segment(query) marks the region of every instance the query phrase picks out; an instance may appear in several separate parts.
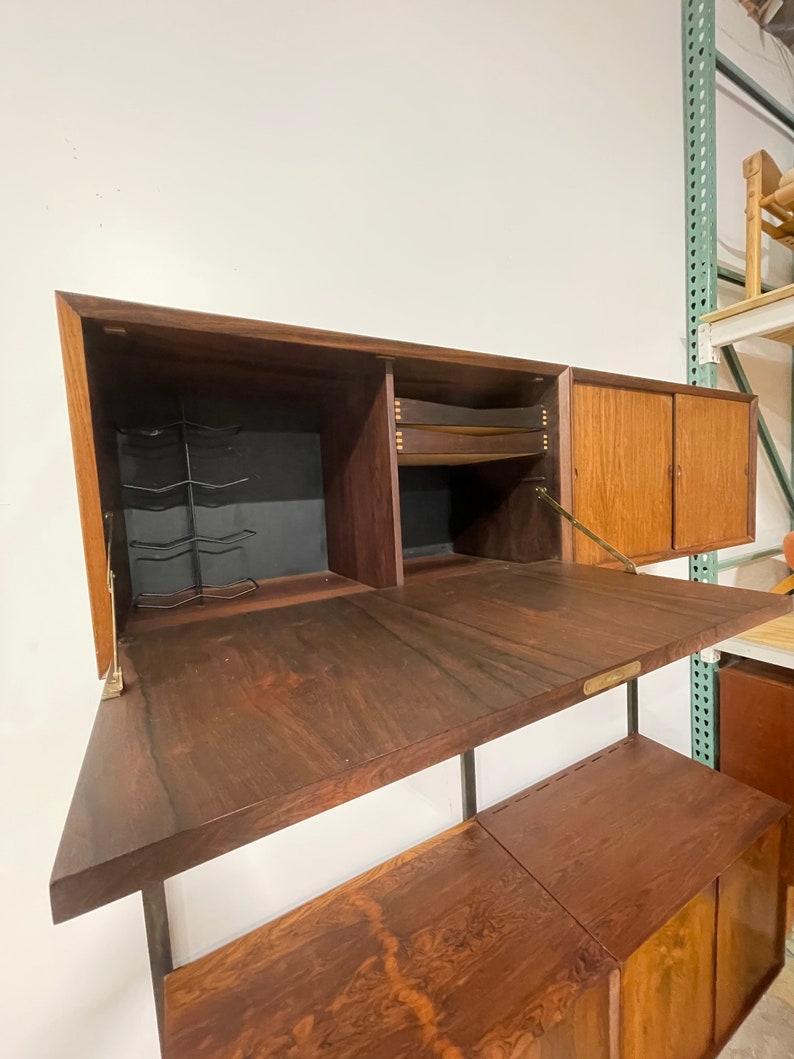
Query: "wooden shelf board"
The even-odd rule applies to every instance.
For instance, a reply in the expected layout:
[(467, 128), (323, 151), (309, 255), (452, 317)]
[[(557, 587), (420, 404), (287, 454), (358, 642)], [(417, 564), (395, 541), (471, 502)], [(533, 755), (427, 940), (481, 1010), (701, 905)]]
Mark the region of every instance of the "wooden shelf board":
[(497, 561), (459, 553), (443, 553), (435, 555), (419, 556), (412, 558), (403, 558), (405, 585), (420, 581), (431, 580), (441, 577), (455, 576), (471, 572), (476, 567), (492, 566), (499, 563)]
[(742, 300), (722, 309), (716, 310), (702, 317), (703, 322), (712, 323), (731, 318), (751, 310), (789, 299), (794, 297), (794, 284), (789, 284), (750, 299)]
[(231, 1056), (299, 1055), (344, 1059), (361, 1055), (385, 1059), (442, 1054), (452, 1057), (515, 1054), (516, 1041), (533, 1053), (543, 1037), (542, 1055), (569, 1053), (554, 1049), (555, 1026), (568, 1042), (571, 1023), (589, 1013), (589, 1054), (608, 1055), (610, 988), (618, 970), (608, 955), (477, 823), (470, 822), (437, 837), (240, 939), (168, 975), (165, 982), (165, 1050), (170, 1059), (227, 1059)]
[(54, 920), (67, 919), (584, 700), (584, 681), (635, 660), (645, 673), (791, 609), (791, 600), (770, 594), (547, 561), (525, 565), (494, 563), (462, 575), (271, 610), (255, 611), (129, 635), (120, 650), (126, 688), (122, 698), (101, 702), (50, 881)]
[(637, 734), (619, 742), (478, 815), (480, 822), (618, 961), (624, 961), (728, 867), (789, 810), (782, 803)]
[(529, 451), (520, 453), (398, 453), (397, 462), (399, 466), (456, 466), (495, 462), (541, 455), (544, 455), (535, 451)]
[(762, 337), (790, 345), (794, 340), (794, 283), (753, 298), (743, 300), (723, 309), (704, 315), (701, 321), (710, 325), (712, 346), (722, 346), (753, 337)]
[(794, 615), (788, 614), (748, 630), (737, 636), (714, 645), (721, 651), (794, 670)]
[(181, 625), (238, 614), (270, 609), (371, 590), (369, 587), (328, 570), (318, 572), (259, 581), (258, 590), (233, 600), (212, 600), (203, 605), (190, 604), (170, 610), (162, 609), (133, 609), (128, 618), (124, 631), (128, 636), (140, 630), (165, 628), (170, 626)]

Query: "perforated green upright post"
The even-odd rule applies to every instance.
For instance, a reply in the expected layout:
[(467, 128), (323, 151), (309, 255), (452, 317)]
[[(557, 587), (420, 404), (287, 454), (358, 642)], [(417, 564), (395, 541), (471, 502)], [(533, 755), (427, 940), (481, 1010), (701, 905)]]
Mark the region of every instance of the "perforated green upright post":
[[(714, 0), (682, 0), (686, 165), (686, 207), (688, 315), (688, 382), (715, 388), (717, 381), (716, 363), (700, 364), (698, 349), (698, 327), (702, 315), (716, 308), (717, 275), (716, 232), (716, 61)], [(713, 767), (718, 764), (718, 699), (716, 665), (692, 656), (691, 664), (692, 757)], [(692, 580), (717, 583), (716, 552), (692, 556), (689, 575)]]

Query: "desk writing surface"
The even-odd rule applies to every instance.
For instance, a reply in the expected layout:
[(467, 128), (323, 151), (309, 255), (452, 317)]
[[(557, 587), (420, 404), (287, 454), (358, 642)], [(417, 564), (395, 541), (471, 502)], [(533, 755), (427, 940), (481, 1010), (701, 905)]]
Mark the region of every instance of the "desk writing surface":
[(67, 919), (584, 700), (586, 679), (636, 661), (642, 674), (789, 610), (791, 600), (769, 594), (550, 561), (524, 565), (496, 563), (450, 578), (137, 633), (121, 644), (121, 657), (127, 688), (121, 698), (101, 702), (50, 881), (55, 921)]

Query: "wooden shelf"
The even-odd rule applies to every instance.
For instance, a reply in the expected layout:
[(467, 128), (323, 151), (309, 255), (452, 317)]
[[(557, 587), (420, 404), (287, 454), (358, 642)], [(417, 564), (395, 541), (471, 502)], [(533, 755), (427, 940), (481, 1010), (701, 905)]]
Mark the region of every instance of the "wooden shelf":
[(479, 814), (483, 825), (619, 961), (624, 961), (728, 867), (788, 811), (783, 803), (637, 734), (603, 749), (596, 755), (545, 779), (534, 787)]
[(585, 698), (584, 682), (635, 661), (643, 674), (791, 609), (791, 600), (775, 595), (548, 561), (525, 565), (493, 563), (459, 576), (307, 603), (293, 609), (261, 610), (129, 635), (121, 649), (126, 688), (122, 698), (101, 703), (50, 880), (54, 920), (65, 920), (560, 710)]
[(276, 608), (371, 590), (369, 587), (330, 571), (326, 570), (313, 573), (272, 579), (258, 582), (258, 590), (238, 599), (212, 601), (202, 605), (189, 604), (183, 607), (172, 609), (134, 609), (128, 618), (125, 630), (126, 635), (133, 635), (139, 631), (158, 629), (212, 619)]
[(543, 1059), (572, 1054), (569, 1047), (575, 1031), (579, 1056), (609, 1059), (616, 966), (608, 955), (476, 822), (460, 826), (168, 976), (165, 985), (165, 1053), (169, 1059), (227, 1059), (231, 1056), (301, 1055), (345, 1059), (355, 1056), (389, 1059), (424, 1056), (530, 1055)]
[(397, 461), (400, 466), (451, 466), (543, 455), (548, 451), (548, 436), (542, 430), (489, 433), (456, 432), (450, 429), (431, 429), (426, 427), (398, 426), (396, 432)]
[(754, 337), (762, 337), (789, 345), (794, 344), (794, 284), (790, 284), (754, 298), (741, 301), (728, 307), (702, 316), (702, 323), (709, 325), (710, 341), (713, 347), (723, 346)]
[(419, 581), (432, 580), (442, 577), (456, 576), (460, 574), (470, 573), (476, 568), (498, 565), (498, 561), (456, 553), (443, 553), (435, 555), (421, 556), (403, 559), (405, 585)]
[(395, 408), (395, 421), (399, 429), (407, 425), (436, 431), (482, 435), (541, 430), (547, 426), (547, 411), (541, 406), (518, 408), (474, 408), (396, 397), (394, 402)]

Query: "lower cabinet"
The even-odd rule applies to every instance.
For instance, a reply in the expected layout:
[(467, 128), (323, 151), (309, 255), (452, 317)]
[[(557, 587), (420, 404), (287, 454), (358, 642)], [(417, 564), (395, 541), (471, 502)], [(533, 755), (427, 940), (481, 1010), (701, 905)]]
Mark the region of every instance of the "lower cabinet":
[(631, 736), (479, 815), (484, 826), (616, 960), (620, 967), (620, 1053), (624, 1059), (701, 1059), (716, 1054), (782, 966), (784, 950), (781, 874), (781, 834), (787, 806), (640, 736)]
[(265, 1057), (403, 1059), (418, 1057), (453, 1059), (614, 1059), (617, 965), (607, 952), (474, 820), (428, 842), (270, 924), (167, 976), (165, 987), (165, 1056), (169, 1059), (258, 1059)]
[(389, 1059), (442, 1056), (449, 1059), (700, 1059), (714, 1056), (782, 965), (781, 858), (782, 803), (641, 737), (634, 735), (271, 923), (167, 976), (165, 986), (165, 1054), (168, 1059), (288, 1059)]

